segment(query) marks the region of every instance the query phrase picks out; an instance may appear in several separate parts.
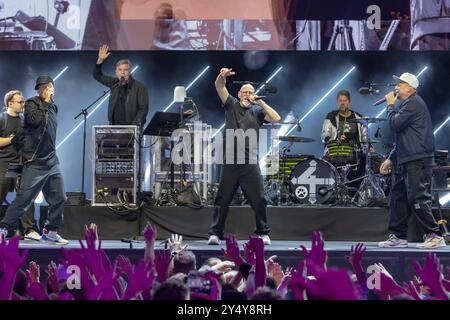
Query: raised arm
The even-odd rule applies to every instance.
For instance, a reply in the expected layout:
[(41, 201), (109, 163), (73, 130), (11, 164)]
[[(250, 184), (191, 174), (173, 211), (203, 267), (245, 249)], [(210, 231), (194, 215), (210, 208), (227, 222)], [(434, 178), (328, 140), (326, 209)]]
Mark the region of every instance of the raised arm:
[(229, 93), (226, 87), (226, 78), (230, 76), (235, 75), (235, 71), (234, 73), (231, 68), (222, 68), (219, 74), (216, 79), (215, 84), (216, 89), (219, 96), (223, 104), (226, 102), (229, 96)]
[(107, 51), (110, 49), (107, 45), (103, 45), (99, 50), (98, 59), (94, 67), (93, 74), (94, 79), (95, 79), (102, 84), (109, 87), (113, 86), (118, 80), (118, 79), (110, 76), (104, 75), (102, 71), (102, 65), (103, 63), (111, 53)]

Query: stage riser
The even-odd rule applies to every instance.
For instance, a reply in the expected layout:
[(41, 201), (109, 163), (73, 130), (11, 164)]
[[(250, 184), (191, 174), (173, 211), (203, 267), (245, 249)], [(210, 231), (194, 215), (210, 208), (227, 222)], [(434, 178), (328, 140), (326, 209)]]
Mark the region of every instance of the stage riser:
[[(162, 240), (167, 239), (171, 233), (181, 234), (187, 239), (195, 240), (206, 239), (212, 218), (214, 207), (209, 207), (198, 209), (193, 209), (186, 207), (158, 207), (144, 206), (138, 211), (132, 211), (129, 215), (121, 216), (114, 213), (106, 207), (76, 206), (66, 206), (64, 213), (64, 223), (60, 230), (62, 236), (71, 240), (77, 240), (84, 237), (84, 226), (94, 222), (99, 226), (98, 230), (100, 238), (104, 240), (116, 240), (124, 238), (139, 237), (146, 224), (150, 222), (156, 227), (158, 238)], [(312, 231), (317, 230), (321, 231), (326, 241), (376, 241), (384, 240), (387, 234), (388, 216), (387, 210), (383, 208), (301, 207), (268, 207), (267, 212), (272, 240), (287, 240), (306, 241), (310, 239)], [(240, 239), (246, 239), (254, 233), (255, 221), (253, 210), (249, 207), (230, 207), (225, 232), (234, 234)], [(416, 242), (422, 240), (416, 219), (411, 217), (408, 240)], [(47, 211), (44, 207), (41, 211), (41, 225)], [(450, 209), (445, 209), (444, 216), (450, 221)]]

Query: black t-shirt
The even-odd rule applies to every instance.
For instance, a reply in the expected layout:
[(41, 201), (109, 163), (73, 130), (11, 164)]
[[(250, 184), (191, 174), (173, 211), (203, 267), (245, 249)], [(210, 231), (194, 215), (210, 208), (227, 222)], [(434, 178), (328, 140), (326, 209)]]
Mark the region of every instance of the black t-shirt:
[(348, 122), (348, 120), (353, 119), (357, 118), (356, 117), (354, 112), (352, 112), (350, 116), (346, 118), (339, 114), (339, 123), (338, 134), (337, 138), (340, 139), (340, 138), (343, 133), (346, 137), (346, 141), (350, 143), (355, 143), (359, 142), (359, 134), (358, 130), (357, 123)]
[(126, 118), (126, 103), (128, 92), (128, 85), (121, 85), (119, 91), (119, 95), (116, 104), (114, 108), (113, 117), (113, 125), (127, 125), (130, 123), (127, 123)]
[[(0, 115), (0, 136), (3, 138), (8, 137), (13, 134), (17, 137), (21, 136), (23, 131), (22, 125), (22, 121), (20, 116), (14, 117), (6, 113)], [(18, 149), (17, 144), (7, 144), (9, 145), (0, 148), (0, 165), (6, 165), (12, 162), (19, 162), (20, 158)]]
[(250, 156), (257, 161), (257, 150), (259, 134), (259, 130), (265, 120), (266, 112), (264, 109), (257, 105), (252, 105), (247, 108), (241, 106), (239, 100), (230, 95), (224, 105), (226, 118), (225, 124), (224, 141), (224, 160), (226, 164), (227, 154), (226, 146), (227, 136), (226, 129), (241, 129), (245, 132), (250, 133), (249, 129), (255, 130), (256, 136), (256, 146), (249, 146), (250, 139), (245, 136), (245, 146), (242, 146), (243, 139), (238, 139), (236, 134), (234, 141), (234, 163), (237, 163), (238, 153), (236, 149), (245, 147), (245, 163), (249, 163)]

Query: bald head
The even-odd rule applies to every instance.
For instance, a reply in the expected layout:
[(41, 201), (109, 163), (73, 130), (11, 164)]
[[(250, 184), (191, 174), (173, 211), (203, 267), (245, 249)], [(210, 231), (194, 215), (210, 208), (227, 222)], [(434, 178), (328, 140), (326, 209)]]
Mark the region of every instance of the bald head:
[(238, 96), (240, 100), (241, 105), (245, 107), (249, 107), (251, 104), (249, 100), (249, 98), (250, 96), (255, 94), (255, 88), (250, 84), (244, 84), (241, 88), (239, 92), (238, 91)]

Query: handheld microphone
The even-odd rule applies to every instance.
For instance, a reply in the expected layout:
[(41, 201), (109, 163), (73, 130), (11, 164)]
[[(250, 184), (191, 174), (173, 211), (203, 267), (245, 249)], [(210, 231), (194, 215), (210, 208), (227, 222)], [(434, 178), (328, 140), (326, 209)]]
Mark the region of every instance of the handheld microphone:
[(126, 77), (122, 76), (120, 78), (120, 85), (123, 85), (125, 82), (125, 78)]
[[(385, 101), (386, 103), (386, 99), (385, 97), (379, 100), (374, 103), (373, 102), (373, 106), (377, 106), (384, 103)], [(395, 93), (395, 99), (397, 99), (398, 94), (396, 90)]]
[(255, 100), (259, 100), (267, 98), (267, 96), (255, 96)]

